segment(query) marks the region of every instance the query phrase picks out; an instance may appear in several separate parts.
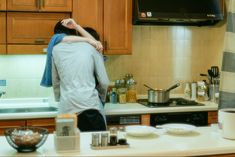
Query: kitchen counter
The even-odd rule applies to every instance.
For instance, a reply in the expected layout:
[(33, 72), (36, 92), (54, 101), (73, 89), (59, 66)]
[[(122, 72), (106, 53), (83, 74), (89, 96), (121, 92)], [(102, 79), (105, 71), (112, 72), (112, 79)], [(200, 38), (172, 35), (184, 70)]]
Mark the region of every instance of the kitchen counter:
[[(181, 112), (202, 111), (216, 111), (218, 108), (218, 104), (208, 101), (204, 101), (206, 102), (199, 102), (205, 104), (205, 106), (199, 106), (177, 107), (169, 107), (149, 108), (147, 107), (138, 103), (114, 104), (110, 103), (106, 103), (105, 106), (105, 114), (108, 115), (117, 115), (138, 114), (148, 114), (155, 113), (176, 112)], [(35, 107), (45, 107), (56, 106), (56, 104), (54, 103), (50, 103), (48, 99), (44, 98), (43, 99), (37, 98), (39, 99), (35, 99), (31, 98), (33, 99), (10, 99), (8, 100), (0, 99), (0, 109), (3, 108), (16, 108), (22, 107), (20, 108)], [(57, 113), (56, 111), (52, 112), (53, 111), (49, 112), (37, 112), (15, 113), (0, 113), (0, 120), (7, 119), (19, 119), (38, 118), (49, 118), (56, 117)], [(182, 97), (182, 95), (174, 95), (174, 97)]]
[(69, 151), (69, 153), (57, 153), (55, 150), (53, 136), (52, 134), (49, 135), (47, 141), (36, 152), (30, 153), (19, 153), (8, 144), (4, 136), (1, 136), (0, 139), (1, 146), (0, 147), (0, 156), (39, 156), (102, 156), (201, 156), (217, 154), (226, 154), (235, 153), (235, 140), (230, 140), (222, 138), (220, 131), (215, 125), (211, 127), (197, 127), (194, 132), (186, 135), (172, 135), (165, 132), (161, 129), (156, 129), (156, 134), (144, 137), (134, 137), (127, 135), (127, 141), (130, 145), (130, 148), (120, 148), (104, 150), (93, 150), (90, 148), (91, 138), (91, 133), (80, 133), (80, 152), (75, 152)]

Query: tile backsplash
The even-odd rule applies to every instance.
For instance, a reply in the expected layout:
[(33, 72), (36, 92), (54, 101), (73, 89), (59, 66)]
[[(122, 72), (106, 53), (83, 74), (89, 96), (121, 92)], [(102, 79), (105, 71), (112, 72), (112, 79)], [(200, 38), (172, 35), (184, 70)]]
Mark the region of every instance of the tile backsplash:
[[(108, 59), (105, 64), (111, 81), (124, 77), (126, 73), (132, 73), (138, 85), (137, 88), (139, 94), (146, 94), (147, 90), (143, 85), (145, 83), (153, 87), (160, 88), (166, 88), (178, 82), (183, 83), (189, 81), (195, 81), (205, 79), (198, 74), (202, 73), (206, 73), (208, 68), (213, 65), (221, 66), (225, 29), (225, 25), (221, 26), (213, 27), (169, 26), (133, 26), (133, 34), (132, 55), (120, 55), (108, 56)], [(4, 90), (6, 90), (6, 98), (27, 97), (52, 97), (52, 88), (41, 87), (40, 83), (46, 59), (46, 55), (0, 55), (0, 80), (7, 80), (7, 85)], [(179, 93), (183, 91), (183, 86), (179, 87), (171, 92)]]

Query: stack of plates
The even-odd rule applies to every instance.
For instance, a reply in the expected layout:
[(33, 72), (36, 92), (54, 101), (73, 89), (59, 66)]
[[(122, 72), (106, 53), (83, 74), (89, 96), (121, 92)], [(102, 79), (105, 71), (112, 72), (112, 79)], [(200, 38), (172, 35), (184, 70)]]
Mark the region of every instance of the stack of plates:
[(196, 126), (187, 124), (175, 123), (168, 123), (170, 124), (165, 124), (161, 126), (161, 127), (165, 129), (167, 133), (180, 135), (184, 134), (188, 134), (192, 132), (196, 129)]

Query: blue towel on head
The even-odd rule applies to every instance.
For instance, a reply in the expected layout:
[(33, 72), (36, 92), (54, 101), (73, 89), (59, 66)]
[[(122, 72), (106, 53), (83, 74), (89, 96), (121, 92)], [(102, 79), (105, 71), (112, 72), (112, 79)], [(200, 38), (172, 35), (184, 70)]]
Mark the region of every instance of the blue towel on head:
[(62, 40), (66, 34), (62, 33), (63, 34), (57, 34), (53, 35), (48, 45), (47, 52), (47, 58), (45, 67), (44, 71), (40, 85), (46, 87), (51, 87), (52, 85), (52, 53), (53, 47), (57, 44), (62, 41)]

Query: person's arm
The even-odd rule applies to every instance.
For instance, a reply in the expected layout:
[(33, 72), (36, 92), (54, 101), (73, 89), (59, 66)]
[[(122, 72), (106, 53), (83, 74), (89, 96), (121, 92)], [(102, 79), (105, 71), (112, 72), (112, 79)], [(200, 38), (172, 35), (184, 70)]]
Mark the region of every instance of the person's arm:
[[(103, 51), (103, 47), (100, 41), (98, 41), (84, 29), (73, 20), (74, 19), (69, 18), (67, 19), (65, 19), (61, 21), (63, 26), (64, 26), (70, 29), (74, 29), (78, 31), (82, 36), (83, 37), (85, 37), (91, 45), (93, 45), (99, 52)], [(80, 39), (76, 39), (74, 40), (78, 40)]]
[(54, 93), (55, 101), (59, 102), (60, 100), (60, 77), (59, 77), (57, 69), (55, 63), (54, 64), (54, 60), (52, 57), (52, 81), (53, 89)]
[(104, 64), (103, 56), (102, 55), (97, 53), (98, 54), (94, 54), (95, 68), (95, 75), (97, 79), (98, 82), (97, 89), (102, 102), (104, 103), (106, 99), (107, 90), (109, 85), (109, 80)]

